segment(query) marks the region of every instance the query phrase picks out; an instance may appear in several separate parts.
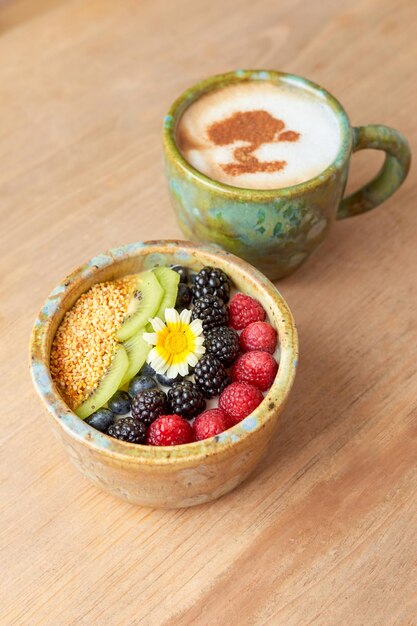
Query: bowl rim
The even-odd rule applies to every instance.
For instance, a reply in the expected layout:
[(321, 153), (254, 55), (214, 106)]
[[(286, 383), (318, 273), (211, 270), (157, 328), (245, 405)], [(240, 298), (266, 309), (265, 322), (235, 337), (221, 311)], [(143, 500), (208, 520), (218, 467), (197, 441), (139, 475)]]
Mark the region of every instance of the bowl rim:
[[(73, 271), (53, 290), (40, 310), (33, 327), (30, 342), (30, 367), (33, 384), (44, 406), (54, 419), (55, 423), (72, 438), (102, 454), (137, 464), (156, 465), (199, 461), (220, 453), (226, 448), (235, 447), (246, 442), (252, 433), (264, 427), (274, 413), (284, 406), (294, 380), (298, 358), (298, 341), (295, 323), (289, 307), (276, 287), (258, 270), (243, 260), (215, 246), (202, 245), (180, 240), (153, 240), (142, 242), (137, 242), (111, 249), (107, 252), (94, 257)], [(261, 404), (246, 418), (228, 430), (212, 438), (179, 446), (148, 446), (119, 441), (93, 428), (75, 414), (66, 404), (53, 383), (49, 368), (49, 352), (48, 347), (51, 325), (55, 323), (57, 315), (62, 315), (62, 304), (66, 296), (88, 281), (92, 282), (104, 269), (128, 259), (151, 254), (172, 254), (175, 252), (183, 262), (194, 259), (205, 264), (217, 264), (230, 267), (244, 279), (254, 284), (269, 301), (270, 306), (277, 306), (280, 313), (276, 320), (280, 344), (280, 365), (274, 382)]]

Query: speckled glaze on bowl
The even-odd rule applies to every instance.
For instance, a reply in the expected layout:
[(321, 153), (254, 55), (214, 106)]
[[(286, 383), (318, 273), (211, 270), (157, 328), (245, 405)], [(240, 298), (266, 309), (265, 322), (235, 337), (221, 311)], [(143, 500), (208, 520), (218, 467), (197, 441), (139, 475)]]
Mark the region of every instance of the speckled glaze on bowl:
[[(130, 244), (97, 256), (75, 271), (53, 290), (40, 312), (33, 327), (30, 350), (32, 380), (45, 408), (50, 425), (63, 443), (72, 462), (87, 478), (106, 491), (132, 503), (155, 507), (188, 507), (215, 499), (232, 490), (250, 474), (264, 454), (276, 428), (294, 379), (298, 353), (296, 328), (288, 306), (273, 284), (257, 270), (231, 254), (214, 248), (178, 241), (151, 241)], [(94, 283), (113, 279), (159, 265), (182, 264), (197, 270), (204, 265), (213, 265), (226, 270), (238, 289), (261, 300), (272, 323), (278, 330), (281, 348), (280, 367), (274, 383), (261, 405), (249, 416), (231, 429), (211, 439), (181, 446), (163, 447), (142, 446), (118, 441), (96, 430), (77, 417), (66, 405), (52, 382), (49, 367), (50, 348), (56, 330), (66, 311), (70, 309), (78, 297)]]
[[(210, 77), (185, 91), (172, 105), (164, 119), (163, 142), (166, 175), (171, 202), (184, 235), (191, 240), (214, 243), (248, 261), (274, 280), (288, 275), (297, 269), (323, 241), (335, 220), (358, 215), (372, 209), (382, 203), (398, 189), (408, 173), (411, 157), (410, 148), (404, 136), (393, 128), (381, 125), (351, 126), (347, 114), (341, 104), (324, 88), (300, 76), (269, 70), (239, 70)], [(247, 81), (265, 81), (299, 87), (308, 92), (312, 92), (330, 106), (340, 122), (341, 134), (340, 149), (334, 161), (316, 177), (299, 184), (279, 189), (252, 189), (230, 186), (209, 178), (193, 167), (184, 159), (176, 143), (176, 127), (183, 113), (198, 98), (214, 89)], [(355, 193), (343, 198), (352, 153), (364, 149), (382, 150), (387, 155), (378, 175)]]

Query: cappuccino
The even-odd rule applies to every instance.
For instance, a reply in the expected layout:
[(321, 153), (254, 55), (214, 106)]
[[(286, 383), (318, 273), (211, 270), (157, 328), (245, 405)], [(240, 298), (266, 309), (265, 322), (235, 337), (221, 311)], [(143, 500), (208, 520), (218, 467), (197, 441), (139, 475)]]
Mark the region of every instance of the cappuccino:
[(341, 147), (342, 131), (336, 114), (328, 102), (312, 89), (284, 81), (277, 83), (260, 80), (228, 85), (203, 95), (185, 110), (176, 128), (176, 142), (184, 158), (196, 169), (214, 180), (237, 187), (259, 189), (272, 189), (292, 186), (316, 177), (334, 161)]

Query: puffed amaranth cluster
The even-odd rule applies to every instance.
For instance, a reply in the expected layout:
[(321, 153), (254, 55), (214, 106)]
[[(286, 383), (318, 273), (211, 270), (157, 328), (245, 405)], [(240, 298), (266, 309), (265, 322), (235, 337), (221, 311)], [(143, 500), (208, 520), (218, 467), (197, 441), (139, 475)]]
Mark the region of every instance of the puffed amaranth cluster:
[(123, 321), (136, 283), (134, 276), (128, 276), (118, 280), (95, 284), (85, 293), (80, 296), (74, 305), (65, 315), (57, 331), (51, 348), (50, 367), (53, 380), (71, 408), (75, 409), (96, 389), (99, 382), (108, 369), (115, 350), (116, 343), (115, 332)]

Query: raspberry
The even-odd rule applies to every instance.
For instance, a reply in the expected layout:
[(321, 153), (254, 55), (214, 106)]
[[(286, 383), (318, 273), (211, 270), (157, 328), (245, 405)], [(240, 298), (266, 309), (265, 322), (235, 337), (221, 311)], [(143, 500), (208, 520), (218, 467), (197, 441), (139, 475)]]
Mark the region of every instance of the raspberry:
[(229, 417), (222, 409), (214, 408), (215, 409), (210, 409), (200, 414), (195, 420), (193, 426), (194, 433), (197, 441), (212, 437), (224, 431), (233, 425)]
[(246, 327), (242, 332), (240, 336), (240, 342), (241, 348), (245, 351), (250, 351), (259, 350), (271, 353), (272, 354), (275, 350), (277, 343), (277, 332), (271, 325), (265, 322), (259, 321), (257, 322), (253, 322)]
[(244, 382), (234, 382), (223, 391), (219, 399), (219, 407), (230, 417), (232, 424), (236, 424), (252, 413), (257, 406), (263, 401), (263, 393), (255, 386)]
[(256, 386), (263, 391), (267, 389), (272, 385), (278, 369), (278, 365), (274, 358), (269, 353), (261, 351), (252, 351), (244, 354), (239, 357), (232, 368), (231, 373), (232, 380), (240, 382), (244, 382), (252, 384)]
[(237, 293), (230, 302), (229, 309), (230, 326), (237, 330), (243, 329), (251, 323), (264, 320), (266, 316), (265, 310), (257, 300), (241, 293)]
[(149, 426), (147, 434), (147, 441), (148, 445), (161, 446), (169, 446), (186, 444), (195, 441), (194, 433), (190, 424), (183, 418), (175, 413), (171, 415), (161, 415)]

